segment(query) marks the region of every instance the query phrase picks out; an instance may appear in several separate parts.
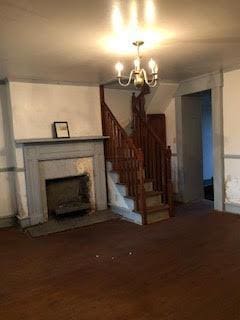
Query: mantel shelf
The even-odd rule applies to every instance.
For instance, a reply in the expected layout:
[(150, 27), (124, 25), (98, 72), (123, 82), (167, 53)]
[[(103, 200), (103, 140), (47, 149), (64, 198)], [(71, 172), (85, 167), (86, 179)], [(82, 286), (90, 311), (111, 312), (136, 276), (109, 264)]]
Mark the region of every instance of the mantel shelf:
[(107, 136), (80, 136), (82, 137), (63, 138), (47, 138), (29, 139), (19, 139), (15, 140), (15, 143), (18, 144), (25, 144), (23, 145), (32, 144), (43, 144), (62, 143), (67, 143), (83, 141), (89, 141), (94, 140), (92, 141), (100, 140), (104, 140), (110, 138)]

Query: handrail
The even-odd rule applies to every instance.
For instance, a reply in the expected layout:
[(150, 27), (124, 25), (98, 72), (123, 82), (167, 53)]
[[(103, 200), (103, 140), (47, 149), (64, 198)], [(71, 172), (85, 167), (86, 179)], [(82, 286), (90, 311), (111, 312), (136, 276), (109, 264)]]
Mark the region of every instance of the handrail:
[(120, 176), (120, 181), (127, 186), (129, 196), (134, 197), (137, 206), (136, 209), (143, 215), (143, 221), (146, 221), (146, 203), (144, 185), (144, 156), (142, 150), (136, 146), (132, 138), (130, 138), (121, 126), (105, 102), (104, 93), (104, 86), (100, 86), (100, 95), (102, 115), (102, 122), (103, 134), (111, 137), (105, 143), (105, 156), (106, 160), (111, 161), (113, 168)]

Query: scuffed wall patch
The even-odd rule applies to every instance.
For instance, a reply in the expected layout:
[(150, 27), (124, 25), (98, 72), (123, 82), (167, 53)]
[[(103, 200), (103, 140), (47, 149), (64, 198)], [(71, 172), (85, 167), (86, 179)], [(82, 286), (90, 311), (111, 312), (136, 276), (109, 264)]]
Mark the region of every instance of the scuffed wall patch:
[(230, 175), (228, 175), (225, 181), (225, 192), (226, 196), (225, 197), (225, 201), (229, 203), (239, 203), (240, 205), (240, 177), (233, 177)]

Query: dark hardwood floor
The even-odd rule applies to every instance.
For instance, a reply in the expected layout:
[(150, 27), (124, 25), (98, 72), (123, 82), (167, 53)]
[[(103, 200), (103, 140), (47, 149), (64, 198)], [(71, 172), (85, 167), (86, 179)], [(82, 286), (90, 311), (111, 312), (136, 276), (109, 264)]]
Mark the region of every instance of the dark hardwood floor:
[(204, 203), (178, 208), (176, 217), (160, 223), (142, 227), (123, 221), (112, 221), (38, 238), (32, 238), (16, 229), (0, 230), (0, 319), (33, 320), (70, 320), (74, 319), (115, 320), (133, 319), (138, 320), (148, 319), (165, 320), (229, 320), (240, 319), (240, 218), (235, 215), (209, 213), (209, 207)]

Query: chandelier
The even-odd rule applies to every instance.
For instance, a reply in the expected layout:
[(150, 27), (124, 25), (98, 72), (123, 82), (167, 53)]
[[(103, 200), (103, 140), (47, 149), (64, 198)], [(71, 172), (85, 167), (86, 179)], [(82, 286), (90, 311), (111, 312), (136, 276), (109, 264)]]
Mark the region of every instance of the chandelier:
[(131, 83), (132, 79), (136, 88), (140, 88), (145, 84), (146, 84), (150, 87), (154, 87), (157, 85), (158, 75), (158, 67), (155, 61), (152, 59), (149, 60), (149, 67), (151, 71), (151, 79), (148, 79), (148, 75), (144, 68), (141, 68), (141, 64), (140, 47), (145, 43), (142, 41), (135, 41), (137, 42), (133, 42), (133, 45), (137, 47), (137, 56), (135, 60), (134, 61), (134, 68), (130, 73), (128, 81), (126, 83), (122, 82), (123, 76), (122, 77), (123, 64), (120, 62), (116, 63), (115, 68), (117, 72), (117, 77), (118, 81), (121, 86), (127, 86)]

